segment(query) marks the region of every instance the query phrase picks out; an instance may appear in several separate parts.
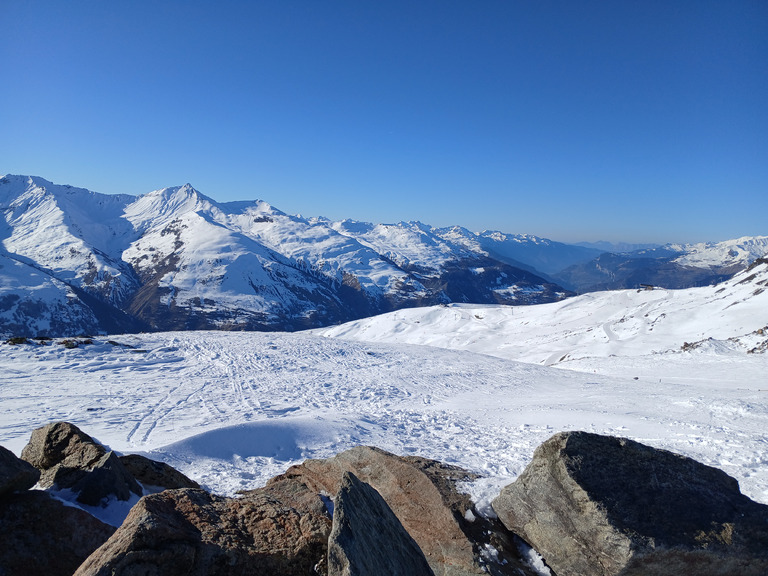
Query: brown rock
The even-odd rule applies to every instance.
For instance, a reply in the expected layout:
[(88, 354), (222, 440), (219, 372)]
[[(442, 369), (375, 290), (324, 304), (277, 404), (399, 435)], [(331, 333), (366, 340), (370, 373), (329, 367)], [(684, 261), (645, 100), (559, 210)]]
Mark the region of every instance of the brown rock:
[(133, 508), (122, 525), (109, 541), (88, 558), (76, 572), (77, 576), (96, 575), (125, 576), (154, 574), (166, 576), (183, 575), (205, 575), (236, 576), (262, 573), (287, 576), (311, 574), (314, 566), (324, 558), (331, 521), (319, 496), (296, 481), (284, 481), (271, 487), (251, 492), (240, 498), (225, 498), (211, 495), (201, 490), (189, 489), (169, 490), (142, 498)]
[[(433, 572), (438, 575), (450, 576), (483, 574), (485, 568), (496, 574), (529, 574), (531, 570), (519, 561), (519, 555), (510, 541), (511, 537), (505, 529), (479, 517), (474, 523), (464, 519), (465, 511), (472, 509), (472, 501), (455, 487), (457, 482), (474, 478), (472, 474), (464, 470), (421, 458), (403, 458), (375, 448), (362, 446), (353, 448), (327, 460), (308, 460), (270, 482), (296, 478), (316, 492), (332, 495), (340, 491), (344, 472), (350, 472), (377, 491), (421, 550)], [(480, 550), (492, 545), (500, 552), (498, 564), (481, 557)]]
[(164, 489), (195, 488), (200, 488), (199, 484), (190, 479), (183, 474), (167, 464), (163, 462), (155, 461), (138, 454), (127, 454), (119, 457), (120, 461), (129, 473), (146, 487), (152, 487)]
[(65, 505), (53, 499), (45, 491), (34, 490), (11, 495), (0, 501), (0, 573), (4, 576), (70, 576), (87, 557), (113, 534), (115, 528), (108, 526), (82, 510)]
[(351, 472), (344, 472), (340, 489), (334, 500), (333, 526), (328, 545), (328, 576), (428, 576), (433, 574), (420, 548), (407, 532), (380, 495), (373, 488), (357, 479)]
[(1, 446), (0, 447), (0, 498), (16, 491), (24, 491), (34, 486), (37, 482), (40, 476), (40, 472), (28, 463), (18, 458), (12, 452)]
[(764, 574), (768, 566), (768, 507), (751, 501), (740, 493), (737, 481), (719, 470), (667, 451), (654, 449), (630, 440), (580, 432), (556, 434), (536, 449), (531, 463), (515, 482), (504, 489), (492, 505), (504, 524), (531, 544), (560, 576), (654, 574), (747, 574), (743, 571), (729, 572), (735, 565), (751, 566), (752, 574)]

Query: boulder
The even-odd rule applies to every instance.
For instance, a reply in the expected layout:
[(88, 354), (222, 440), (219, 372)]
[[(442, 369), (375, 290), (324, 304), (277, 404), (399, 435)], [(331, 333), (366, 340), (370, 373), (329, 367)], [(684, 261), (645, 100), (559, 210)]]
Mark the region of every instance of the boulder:
[(14, 492), (27, 490), (36, 484), (40, 476), (40, 472), (33, 466), (15, 456), (12, 452), (1, 446), (0, 447), (0, 498), (6, 495)]
[(45, 491), (33, 490), (8, 496), (0, 501), (0, 573), (4, 576), (70, 576), (85, 559), (114, 533), (115, 528), (103, 523), (84, 511), (64, 504), (52, 498)]
[(344, 474), (350, 472), (377, 491), (408, 533), (418, 545), (434, 574), (449, 576), (477, 575), (489, 571), (494, 574), (535, 574), (521, 559), (511, 534), (502, 526), (471, 512), (474, 507), (469, 497), (456, 489), (457, 482), (474, 479), (474, 475), (465, 470), (422, 458), (397, 456), (376, 448), (359, 446), (326, 460), (308, 460), (268, 483), (293, 479), (299, 481), (318, 493), (333, 495), (340, 491)]
[(362, 482), (350, 472), (344, 472), (340, 488), (334, 500), (333, 524), (328, 546), (328, 576), (425, 576), (433, 574), (420, 548), (407, 532), (381, 496), (369, 485)]
[(190, 479), (166, 463), (153, 460), (138, 454), (129, 454), (118, 457), (120, 461), (128, 472), (138, 481), (147, 488), (173, 489), (184, 488), (200, 488), (199, 484)]
[(532, 462), (514, 483), (504, 488), (492, 505), (508, 529), (520, 535), (538, 551), (559, 576), (589, 576), (672, 574), (768, 574), (768, 507), (751, 501), (740, 493), (737, 481), (721, 471), (668, 451), (655, 449), (630, 440), (581, 432), (568, 432), (555, 435), (536, 449)]
[(78, 494), (77, 501), (87, 505), (97, 506), (111, 495), (122, 501), (130, 500), (131, 494), (142, 495), (142, 489), (114, 453), (108, 450), (74, 425), (64, 422), (57, 422), (34, 430), (29, 443), (22, 451), (22, 458), (41, 471), (40, 484), (43, 488), (55, 486), (60, 489), (69, 489)]
[(320, 497), (296, 481), (284, 481), (236, 498), (223, 498), (195, 489), (168, 490), (144, 497), (135, 505), (122, 525), (108, 541), (85, 561), (76, 572), (76, 576), (127, 576), (153, 574), (168, 576), (181, 575), (202, 576), (212, 574), (220, 576), (236, 576), (262, 573), (287, 576), (311, 574), (314, 567), (324, 559), (332, 521)]
[(31, 464), (42, 472), (40, 482), (43, 487), (50, 487), (53, 483), (53, 477), (58, 466), (62, 465), (68, 468), (81, 469), (86, 469), (99, 460), (108, 450), (74, 425), (66, 422), (57, 422), (35, 429), (32, 433), (29, 443), (22, 449), (21, 458)]
[(59, 488), (71, 489), (77, 496), (76, 500), (81, 503), (92, 506), (98, 506), (111, 497), (115, 497), (117, 500), (126, 501), (130, 499), (132, 493), (139, 496), (143, 493), (141, 487), (125, 468), (115, 453), (110, 451), (105, 454), (87, 469), (68, 468), (63, 466), (56, 467), (53, 482)]

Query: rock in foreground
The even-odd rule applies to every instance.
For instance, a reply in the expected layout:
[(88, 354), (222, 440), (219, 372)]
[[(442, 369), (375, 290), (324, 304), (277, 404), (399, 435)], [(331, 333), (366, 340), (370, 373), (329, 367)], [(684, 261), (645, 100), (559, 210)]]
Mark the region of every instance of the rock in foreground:
[(84, 562), (77, 572), (76, 576), (136, 576), (148, 574), (161, 574), (165, 576), (244, 576), (254, 574), (269, 574), (295, 576), (311, 574), (314, 566), (324, 558), (331, 525), (331, 520), (319, 495), (296, 482), (283, 482), (266, 489), (257, 490), (241, 498), (223, 498), (195, 489), (169, 490), (142, 498), (133, 508), (122, 525), (108, 541)]
[(354, 474), (347, 472), (343, 475), (340, 489), (334, 500), (333, 526), (328, 545), (328, 576), (434, 576), (420, 548), (407, 532), (381, 496), (369, 485), (360, 481)]
[(52, 498), (45, 491), (34, 490), (8, 496), (0, 501), (0, 573), (4, 576), (70, 576), (85, 559), (111, 536), (115, 530), (82, 510), (66, 505)]
[[(489, 573), (497, 575), (525, 575), (534, 573), (519, 557), (519, 553), (512, 542), (512, 536), (501, 526), (471, 513), (473, 504), (469, 497), (458, 490), (456, 483), (476, 478), (471, 472), (432, 460), (415, 457), (401, 457), (373, 447), (358, 446), (325, 460), (308, 460), (273, 480), (293, 479), (299, 481), (318, 493), (336, 495), (342, 488), (344, 475), (351, 472), (361, 481), (371, 486), (382, 498), (421, 550), (434, 574), (445, 576), (465, 576)], [(493, 550), (493, 556), (482, 555), (489, 550)], [(375, 522), (372, 515), (368, 521)], [(387, 546), (386, 541), (378, 545)]]
[(492, 505), (507, 528), (524, 538), (540, 553), (559, 576), (668, 575), (768, 574), (768, 507), (754, 502), (740, 493), (737, 481), (723, 472), (682, 456), (649, 447), (630, 440), (580, 432), (556, 434), (537, 449), (532, 462), (514, 483), (506, 487)]
[(138, 454), (128, 454), (119, 457), (120, 462), (130, 474), (146, 488), (168, 489), (191, 488), (200, 488), (199, 484), (167, 464), (163, 462), (155, 461)]
[(34, 430), (29, 443), (22, 451), (21, 457), (41, 471), (40, 484), (43, 488), (55, 486), (60, 489), (70, 489), (77, 494), (77, 501), (86, 505), (97, 506), (109, 497), (115, 497), (119, 500), (130, 500), (131, 494), (142, 495), (142, 489), (120, 461), (118, 457), (74, 425), (66, 422), (56, 422)]
[(33, 487), (37, 482), (40, 476), (40, 472), (34, 467), (25, 461), (18, 458), (9, 450), (0, 445), (0, 498), (8, 494), (18, 491), (23, 491)]

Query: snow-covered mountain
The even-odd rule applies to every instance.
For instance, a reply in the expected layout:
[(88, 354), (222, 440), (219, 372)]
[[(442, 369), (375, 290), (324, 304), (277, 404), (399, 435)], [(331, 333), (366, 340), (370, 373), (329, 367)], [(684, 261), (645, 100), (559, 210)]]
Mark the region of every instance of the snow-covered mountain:
[(768, 235), (735, 239), (717, 243), (673, 244), (620, 253), (606, 252), (589, 261), (577, 263), (550, 275), (553, 280), (569, 288), (582, 293), (594, 291), (636, 287), (641, 284), (650, 284), (672, 289), (711, 285), (721, 281), (744, 269), (753, 261), (768, 254)]
[(78, 333), (210, 328), (291, 330), (326, 325), (405, 307), (451, 302), (506, 303), (535, 303), (559, 300), (569, 293), (539, 276), (491, 256), (483, 249), (471, 249), (445, 239), (420, 222), (390, 226), (310, 219), (285, 214), (262, 201), (218, 203), (195, 190), (191, 185), (162, 189), (140, 196), (99, 194), (83, 189), (57, 185), (38, 177), (6, 176), (0, 182), (0, 333), (19, 335), (57, 335)]
[(564, 286), (581, 291), (652, 284), (674, 288), (715, 283), (746, 267), (748, 262), (768, 251), (768, 237), (745, 238), (717, 244), (675, 245), (617, 255), (528, 235), (515, 235), (492, 231), (475, 233), (461, 227), (436, 228), (420, 222), (381, 224), (290, 216), (262, 201), (218, 203), (188, 185), (162, 189), (143, 195), (105, 195), (70, 186), (56, 185), (41, 178), (11, 175), (0, 178), (0, 334), (25, 336), (148, 330), (221, 329), (293, 330), (329, 325), (403, 308), (449, 303), (530, 304), (558, 301), (572, 294)]
[(316, 331), (321, 335), (358, 341), (429, 345), (444, 348), (474, 351), (511, 360), (567, 367), (586, 358), (629, 357), (700, 349), (749, 353), (761, 353), (768, 351), (768, 259), (758, 259), (747, 269), (719, 285), (679, 290), (654, 289), (606, 291), (581, 295), (561, 302), (525, 307), (506, 307), (459, 304), (398, 311)]

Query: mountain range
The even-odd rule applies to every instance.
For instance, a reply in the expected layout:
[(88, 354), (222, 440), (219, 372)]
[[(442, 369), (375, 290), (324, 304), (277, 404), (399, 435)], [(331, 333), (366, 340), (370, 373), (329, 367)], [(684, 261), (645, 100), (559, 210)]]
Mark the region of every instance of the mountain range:
[(682, 285), (710, 282), (737, 272), (768, 251), (768, 237), (746, 238), (727, 243), (661, 247), (611, 255), (594, 248), (565, 244), (533, 236), (489, 232), (475, 233), (461, 227), (437, 228), (418, 222), (382, 224), (287, 215), (263, 201), (218, 203), (188, 185), (162, 189), (143, 195), (107, 195), (49, 182), (39, 177), (6, 175), (0, 182), (0, 334), (26, 336), (198, 329), (293, 330), (330, 325), (403, 308), (456, 302), (518, 305), (552, 302), (610, 283), (655, 283), (666, 274)]

